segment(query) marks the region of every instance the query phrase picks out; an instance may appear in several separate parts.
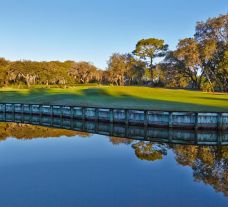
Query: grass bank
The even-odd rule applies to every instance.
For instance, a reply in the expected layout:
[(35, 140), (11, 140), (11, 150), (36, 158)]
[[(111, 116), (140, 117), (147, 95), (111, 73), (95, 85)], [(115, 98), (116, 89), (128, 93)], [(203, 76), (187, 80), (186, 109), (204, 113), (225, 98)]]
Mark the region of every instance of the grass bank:
[(165, 89), (157, 88), (125, 86), (126, 87), (108, 86), (79, 86), (65, 89), (57, 88), (36, 88), (26, 89), (4, 88), (0, 88), (0, 102), (23, 103), (53, 104), (70, 105), (78, 105), (89, 106), (106, 107), (136, 109), (165, 110), (178, 111), (189, 111), (228, 112), (228, 94), (215, 94), (196, 91), (183, 90)]

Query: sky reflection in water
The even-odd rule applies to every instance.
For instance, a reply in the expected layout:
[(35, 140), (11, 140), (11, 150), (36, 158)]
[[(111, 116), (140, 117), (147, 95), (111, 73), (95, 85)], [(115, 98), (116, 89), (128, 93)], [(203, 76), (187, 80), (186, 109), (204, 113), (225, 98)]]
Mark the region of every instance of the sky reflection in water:
[[(0, 178), (0, 206), (24, 206), (67, 206), (173, 206), (216, 206), (220, 207), (228, 205), (228, 146), (204, 146), (164, 144), (155, 143), (103, 136), (57, 129), (53, 129), (36, 126), (4, 123), (0, 123)], [(47, 137), (46, 139), (36, 137)]]

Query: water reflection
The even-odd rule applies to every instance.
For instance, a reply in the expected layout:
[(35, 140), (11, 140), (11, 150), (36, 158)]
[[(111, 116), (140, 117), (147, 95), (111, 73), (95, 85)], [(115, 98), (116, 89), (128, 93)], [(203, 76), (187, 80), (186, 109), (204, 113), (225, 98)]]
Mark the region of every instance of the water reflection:
[(55, 128), (68, 129), (84, 132), (105, 135), (132, 139), (165, 143), (191, 144), (214, 145), (228, 145), (228, 131), (210, 131), (200, 130), (202, 131), (189, 130), (169, 129), (148, 127), (136, 126), (129, 125), (111, 124), (102, 122), (84, 121), (77, 120), (45, 116), (28, 115), (16, 114), (0, 114), (0, 121), (8, 122), (23, 123), (42, 126), (47, 126)]
[(176, 156), (176, 161), (180, 164), (184, 166), (188, 166), (192, 168), (194, 177), (197, 182), (203, 181), (206, 184), (210, 185), (217, 191), (223, 192), (226, 197), (228, 196), (228, 146), (186, 146), (176, 145), (171, 147), (174, 152)]
[[(0, 122), (0, 140), (6, 142), (7, 138), (13, 137), (19, 140), (41, 138), (60, 137), (64, 136), (69, 138), (77, 136), (82, 137), (93, 137), (91, 133), (98, 132), (101, 134), (111, 135), (108, 140), (115, 146), (125, 146), (133, 150), (131, 154), (141, 162), (145, 162), (151, 165), (157, 165), (155, 164), (165, 162), (166, 158), (170, 158), (170, 153), (173, 155), (177, 165), (191, 168), (195, 183), (202, 183), (213, 188), (215, 192), (219, 192), (223, 194), (224, 197), (228, 197), (228, 159), (227, 132), (218, 132), (210, 131), (197, 133), (190, 131), (173, 131), (162, 129), (156, 129), (150, 128), (146, 129), (134, 126), (121, 126), (109, 125), (102, 123), (81, 122), (70, 120), (60, 120), (61, 126), (60, 124), (59, 129), (53, 127), (59, 120), (51, 120), (49, 127), (39, 126), (40, 125), (47, 125), (48, 122), (33, 123), (34, 118), (26, 122), (34, 125), (18, 123)], [(85, 132), (75, 131), (76, 126), (82, 128)], [(130, 137), (132, 139), (115, 136), (112, 134), (123, 136)], [(165, 166), (167, 171), (171, 170), (171, 166)], [(131, 137), (132, 131), (136, 132), (134, 138)], [(167, 138), (164, 136), (168, 134), (173, 136)], [(153, 134), (154, 137), (148, 137), (148, 134)], [(161, 186), (166, 184), (161, 180)], [(16, 121), (11, 119), (10, 119), (4, 121)], [(145, 192), (150, 187), (145, 187)], [(103, 156), (107, 156), (108, 152), (107, 152)], [(125, 164), (123, 160), (123, 170)], [(151, 177), (153, 171), (145, 173), (151, 173)], [(114, 128), (118, 129), (115, 132)], [(144, 133), (141, 133), (142, 129)], [(220, 136), (219, 138), (215, 136)]]
[(224, 196), (228, 197), (228, 146), (204, 146), (186, 145), (172, 144), (174, 145), (163, 144), (159, 144), (147, 142), (138, 142), (131, 146), (135, 149), (135, 153), (138, 158), (142, 160), (146, 160), (150, 161), (161, 160), (167, 155), (167, 152), (170, 148), (175, 154), (175, 158), (178, 164), (184, 166), (188, 166), (192, 168), (195, 181), (199, 182), (203, 182), (212, 186), (216, 191), (224, 193)]
[(91, 133), (84, 132), (61, 129), (50, 128), (41, 126), (25, 124), (17, 123), (8, 123), (0, 122), (0, 141), (6, 140), (7, 138), (12, 137), (19, 139), (24, 139), (43, 138), (47, 138), (64, 136), (71, 137), (78, 135), (82, 137), (89, 137)]
[(135, 153), (138, 158), (142, 160), (146, 160), (150, 161), (161, 160), (163, 159), (163, 156), (167, 155), (167, 149), (166, 145), (162, 144), (156, 144), (149, 142), (138, 142), (134, 144), (131, 146), (135, 149)]
[(122, 138), (109, 138), (113, 144), (121, 144), (119, 143), (127, 144), (132, 143), (132, 147), (135, 151), (135, 155), (141, 160), (154, 161), (158, 160), (162, 160), (167, 154), (168, 150), (172, 150), (174, 152), (177, 163), (183, 166), (188, 166), (192, 168), (194, 177), (196, 182), (203, 182), (212, 186), (216, 191), (224, 193), (224, 196), (228, 197), (228, 146), (209, 146), (189, 145), (152, 143), (154, 142), (142, 141), (134, 142), (129, 139), (123, 139), (121, 143), (121, 139)]

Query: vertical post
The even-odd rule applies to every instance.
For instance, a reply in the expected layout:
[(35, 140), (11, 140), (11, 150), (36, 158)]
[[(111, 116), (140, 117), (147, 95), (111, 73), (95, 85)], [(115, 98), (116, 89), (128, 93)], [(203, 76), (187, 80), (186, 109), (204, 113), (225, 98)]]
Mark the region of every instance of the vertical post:
[(217, 144), (220, 145), (222, 143), (223, 139), (223, 131), (219, 130), (217, 130)]
[(50, 125), (53, 126), (53, 106), (51, 104), (50, 107), (49, 116), (51, 117), (51, 121)]
[(144, 140), (147, 140), (148, 136), (147, 131), (148, 133), (148, 111), (145, 110), (144, 113)]
[(60, 117), (62, 120), (63, 116), (63, 106), (60, 106)]
[(29, 117), (31, 121), (32, 119), (32, 106), (33, 105), (29, 104)]
[(24, 114), (24, 104), (21, 104), (22, 114)]
[(217, 113), (217, 125), (218, 129), (223, 129), (223, 124), (222, 113)]
[(113, 109), (110, 109), (109, 111), (110, 115), (109, 113), (110, 117), (110, 121), (109, 119), (110, 123), (113, 123), (114, 122), (114, 118)]
[(144, 125), (144, 139), (145, 141), (148, 140), (148, 125)]
[(51, 111), (51, 118), (53, 118), (53, 105), (50, 105)]
[(148, 111), (144, 111), (144, 126), (148, 126)]
[(194, 133), (195, 137), (195, 144), (198, 144), (198, 133), (197, 128)]
[(42, 105), (39, 105), (39, 110), (40, 120), (42, 116)]
[(51, 113), (50, 111), (51, 115), (51, 123), (50, 123), (52, 127), (53, 125), (53, 105), (50, 105), (50, 107)]
[(22, 115), (21, 118), (22, 116), (21, 123), (25, 122), (24, 121), (24, 104), (21, 104), (21, 113)]
[(125, 137), (128, 138), (129, 134), (129, 125), (127, 123), (125, 126)]
[(85, 108), (83, 107), (81, 107), (81, 114), (82, 112), (81, 119), (84, 120), (85, 120)]
[(70, 121), (70, 127), (73, 131), (74, 123), (73, 115)]
[(70, 106), (71, 119), (73, 120), (74, 118), (74, 110), (73, 106)]
[(95, 121), (95, 133), (97, 133), (98, 129), (99, 120), (98, 109), (97, 107), (96, 109), (97, 113), (97, 117)]
[(172, 143), (173, 141), (173, 129), (169, 128), (168, 131), (168, 137), (169, 143)]
[(194, 126), (195, 130), (198, 130), (198, 113), (196, 111), (195, 116), (195, 121)]
[(169, 112), (169, 128), (172, 128), (173, 126), (172, 113), (173, 112)]
[(22, 113), (22, 104), (18, 105), (20, 106), (18, 112), (18, 113)]
[(113, 121), (110, 125), (110, 136), (113, 136)]
[(13, 116), (12, 120), (15, 122), (15, 108), (14, 110), (15, 107), (13, 102), (12, 106)]
[(95, 122), (97, 122), (99, 117), (97, 116), (99, 115), (98, 112), (98, 108), (95, 108)]
[(41, 124), (42, 113), (41, 110), (41, 105), (39, 103), (39, 123)]
[(4, 104), (4, 119), (6, 122), (6, 104)]
[(15, 113), (15, 104), (12, 104), (12, 106), (13, 116)]
[(129, 123), (129, 110), (127, 109), (125, 109), (125, 124), (128, 125)]
[(59, 105), (59, 109), (60, 113), (59, 117), (60, 119), (60, 127), (64, 126), (63, 125), (63, 119), (62, 121), (63, 118), (62, 105)]
[(84, 133), (85, 129), (85, 120), (83, 118), (82, 126), (82, 130)]

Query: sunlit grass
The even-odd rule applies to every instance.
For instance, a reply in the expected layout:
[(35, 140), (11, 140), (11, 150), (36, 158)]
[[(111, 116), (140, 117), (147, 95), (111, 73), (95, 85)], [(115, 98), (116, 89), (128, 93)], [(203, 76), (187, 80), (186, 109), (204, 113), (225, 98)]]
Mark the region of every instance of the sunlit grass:
[(76, 86), (78, 87), (64, 88), (66, 89), (58, 88), (36, 88), (26, 89), (4, 88), (0, 88), (0, 102), (9, 102), (32, 103), (51, 104), (74, 105), (96, 106), (103, 107), (125, 108), (146, 109), (163, 110), (186, 111), (221, 111), (228, 112), (228, 94), (215, 94), (196, 91), (184, 90), (164, 89), (160, 88), (138, 87), (97, 86)]

